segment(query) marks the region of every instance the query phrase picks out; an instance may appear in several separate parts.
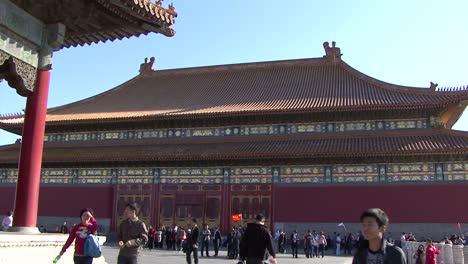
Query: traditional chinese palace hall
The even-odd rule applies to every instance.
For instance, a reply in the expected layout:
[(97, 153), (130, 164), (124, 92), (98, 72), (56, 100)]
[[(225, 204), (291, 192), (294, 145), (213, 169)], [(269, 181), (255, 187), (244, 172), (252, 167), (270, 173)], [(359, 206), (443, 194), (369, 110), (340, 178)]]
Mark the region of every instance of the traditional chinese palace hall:
[[(405, 231), (433, 233), (446, 227), (454, 230), (455, 222), (468, 223), (467, 199), (468, 187), (468, 132), (451, 130), (468, 103), (468, 88), (439, 88), (433, 83), (425, 87), (411, 87), (393, 84), (378, 80), (358, 71), (343, 61), (340, 49), (325, 42), (325, 56), (316, 58), (153, 71), (154, 58), (142, 64), (138, 76), (104, 93), (66, 105), (49, 109), (47, 113), (39, 207), (39, 223), (78, 219), (77, 214), (82, 207), (92, 207), (103, 226), (113, 229), (120, 220), (124, 205), (128, 202), (136, 202), (141, 208), (140, 218), (152, 225), (186, 225), (188, 217), (196, 217), (201, 222), (227, 230), (232, 226), (231, 215), (241, 213), (245, 221), (251, 221), (259, 211), (267, 215), (267, 225), (288, 230), (312, 228), (334, 231), (338, 222), (357, 223), (361, 212), (370, 207), (380, 207), (389, 214), (392, 225)], [(0, 210), (5, 211), (13, 207), (20, 146), (19, 142), (0, 147)], [(21, 135), (24, 120), (22, 114), (0, 117), (0, 128)]]

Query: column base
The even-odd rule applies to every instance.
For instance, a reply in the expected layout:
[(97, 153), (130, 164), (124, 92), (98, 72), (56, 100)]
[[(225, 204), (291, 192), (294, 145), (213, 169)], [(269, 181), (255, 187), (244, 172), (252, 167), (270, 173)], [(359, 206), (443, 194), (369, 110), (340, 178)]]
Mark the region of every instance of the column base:
[(24, 234), (39, 234), (40, 232), (38, 228), (36, 227), (20, 227), (15, 226), (8, 228), (7, 232), (12, 232)]

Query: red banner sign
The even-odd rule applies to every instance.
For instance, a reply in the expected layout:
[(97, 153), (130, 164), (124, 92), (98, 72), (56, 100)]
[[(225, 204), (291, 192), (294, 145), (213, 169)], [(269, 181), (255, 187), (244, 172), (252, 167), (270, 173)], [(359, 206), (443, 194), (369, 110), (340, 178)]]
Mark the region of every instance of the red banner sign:
[(232, 219), (234, 222), (238, 222), (242, 221), (242, 214), (234, 214), (233, 216), (232, 214)]

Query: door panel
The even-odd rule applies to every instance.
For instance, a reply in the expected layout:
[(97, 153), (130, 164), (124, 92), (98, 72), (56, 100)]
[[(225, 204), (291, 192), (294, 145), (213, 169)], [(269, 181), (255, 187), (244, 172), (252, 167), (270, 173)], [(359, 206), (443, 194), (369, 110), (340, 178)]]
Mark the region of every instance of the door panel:
[(241, 213), (243, 218), (242, 223), (238, 223), (231, 221), (231, 226), (237, 226), (240, 224), (244, 224), (255, 221), (255, 217), (258, 213), (262, 213), (266, 217), (265, 225), (270, 227), (271, 218), (270, 220), (271, 195), (251, 194), (233, 194), (231, 200), (231, 209), (232, 207), (231, 215), (237, 214)]
[(139, 212), (138, 213), (138, 217), (144, 222), (148, 225), (151, 223), (152, 193), (152, 189), (150, 186), (142, 184), (130, 185), (123, 184), (118, 186), (116, 198), (116, 206), (114, 216), (116, 227), (118, 227), (123, 219), (123, 214), (126, 204), (135, 204)]
[(160, 204), (160, 223), (166, 226), (171, 226), (175, 224), (179, 226), (186, 227), (189, 222), (190, 218), (196, 218), (200, 224), (206, 223), (212, 227), (220, 225), (221, 197), (220, 195), (189, 194), (188, 194), (178, 193), (174, 194), (167, 194), (161, 195)]

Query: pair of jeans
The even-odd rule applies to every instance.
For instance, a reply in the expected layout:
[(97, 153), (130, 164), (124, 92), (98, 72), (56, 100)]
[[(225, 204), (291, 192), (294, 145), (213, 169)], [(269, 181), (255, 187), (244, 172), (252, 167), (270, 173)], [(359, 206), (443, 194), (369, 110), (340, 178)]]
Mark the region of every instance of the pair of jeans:
[(305, 254), (307, 258), (312, 257), (313, 252), (312, 251), (312, 246), (309, 244), (305, 246)]
[(137, 256), (125, 256), (119, 255), (118, 258), (117, 264), (137, 264)]
[(209, 257), (209, 240), (206, 240), (202, 242), (201, 249), (201, 256), (203, 256), (205, 249), (206, 251), (206, 256)]
[(191, 264), (191, 256), (193, 252), (194, 261), (194, 264), (198, 264), (198, 248), (193, 248), (192, 246), (188, 245), (188, 248), (186, 252), (186, 258), (187, 264)]
[(73, 259), (75, 264), (92, 264), (93, 258), (94, 257), (86, 256), (74, 256)]
[(312, 245), (312, 256), (314, 257), (318, 257), (318, 245)]
[(298, 255), (298, 243), (296, 242), (297, 243), (292, 243), (291, 245), (292, 253), (293, 257), (297, 257)]
[(324, 253), (325, 245), (323, 244), (319, 244), (319, 254), (320, 252), (322, 259), (324, 257)]
[(340, 244), (336, 244), (336, 255), (341, 255), (341, 245)]
[(213, 240), (213, 244), (215, 255), (216, 256), (218, 256), (220, 242), (219, 239), (215, 239)]

